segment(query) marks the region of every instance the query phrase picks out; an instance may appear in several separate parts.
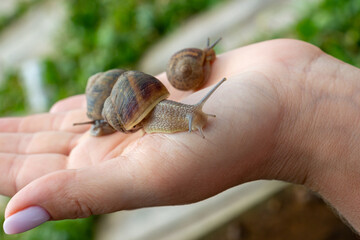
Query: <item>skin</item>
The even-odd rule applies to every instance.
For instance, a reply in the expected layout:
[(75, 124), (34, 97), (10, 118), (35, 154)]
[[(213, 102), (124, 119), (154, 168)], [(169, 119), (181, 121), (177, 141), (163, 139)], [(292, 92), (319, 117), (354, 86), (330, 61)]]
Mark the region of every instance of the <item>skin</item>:
[[(205, 88), (225, 77), (229, 78), (213, 95), (204, 106), (204, 112), (216, 114), (217, 118), (210, 118), (204, 131), (205, 139), (201, 138), (198, 133), (154, 134), (145, 134), (141, 131), (127, 135), (119, 133), (99, 138), (90, 137), (87, 126), (72, 127), (72, 123), (86, 121), (85, 96), (74, 96), (56, 103), (48, 113), (16, 118), (0, 118), (0, 194), (13, 196), (6, 209), (6, 217), (30, 206), (36, 205), (45, 208), (54, 220), (85, 217), (92, 215), (149, 206), (192, 203), (212, 196), (233, 186), (257, 179), (278, 179), (304, 185), (317, 192), (337, 210), (356, 230), (360, 230), (360, 161), (360, 70), (331, 57), (312, 45), (300, 41), (283, 39), (264, 42), (240, 48), (220, 55), (214, 63), (210, 79)], [(182, 92), (175, 90), (167, 84), (165, 73), (159, 76), (171, 92), (171, 99), (180, 100), (187, 103), (196, 103), (209, 89), (201, 90), (195, 93)]]

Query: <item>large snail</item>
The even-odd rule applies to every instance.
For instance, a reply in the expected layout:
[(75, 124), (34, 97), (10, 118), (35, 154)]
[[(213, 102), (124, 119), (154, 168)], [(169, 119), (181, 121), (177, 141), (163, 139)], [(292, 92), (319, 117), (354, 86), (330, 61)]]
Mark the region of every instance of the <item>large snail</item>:
[(177, 102), (165, 99), (170, 95), (168, 91), (165, 87), (157, 78), (139, 71), (126, 71), (118, 69), (114, 69), (106, 72), (96, 74), (90, 77), (86, 88), (87, 106), (87, 115), (92, 121), (81, 123), (76, 123), (73, 125), (86, 124), (93, 124), (90, 133), (94, 136), (99, 136), (108, 134), (117, 131), (128, 133), (134, 132), (142, 128), (148, 133), (160, 132), (165, 133), (172, 133), (176, 132), (198, 130), (203, 138), (204, 136), (202, 130), (206, 123), (208, 116), (216, 117), (215, 115), (207, 114), (202, 111), (202, 107), (206, 101), (211, 95), (226, 79), (224, 78), (211, 89), (197, 104), (191, 105)]
[(220, 38), (210, 46), (210, 42), (209, 38), (207, 42), (207, 46), (205, 49), (189, 48), (184, 49), (177, 52), (170, 58), (166, 71), (167, 77), (172, 86), (180, 90), (194, 90), (198, 89), (206, 82), (210, 75), (211, 69), (211, 64), (216, 60), (216, 55), (214, 49), (215, 45), (222, 39)]

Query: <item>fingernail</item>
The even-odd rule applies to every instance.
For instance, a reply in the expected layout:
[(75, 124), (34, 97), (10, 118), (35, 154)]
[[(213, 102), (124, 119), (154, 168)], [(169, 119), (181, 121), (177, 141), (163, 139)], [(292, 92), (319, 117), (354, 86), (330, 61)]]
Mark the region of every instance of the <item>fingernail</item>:
[(47, 211), (42, 208), (38, 206), (33, 206), (25, 209), (16, 213), (5, 219), (5, 221), (3, 225), (4, 232), (7, 234), (15, 234), (24, 232), (34, 228), (49, 220), (50, 216), (47, 212)]

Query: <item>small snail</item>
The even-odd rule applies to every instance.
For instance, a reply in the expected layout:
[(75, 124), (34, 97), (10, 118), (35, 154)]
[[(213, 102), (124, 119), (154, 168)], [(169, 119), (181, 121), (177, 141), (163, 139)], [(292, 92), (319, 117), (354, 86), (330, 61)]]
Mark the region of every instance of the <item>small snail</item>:
[(195, 48), (188, 48), (181, 50), (177, 52), (171, 57), (166, 70), (167, 77), (172, 86), (180, 90), (195, 90), (201, 87), (206, 81), (209, 78), (211, 70), (211, 64), (216, 60), (216, 55), (214, 49), (215, 45), (222, 39), (220, 37), (217, 41), (210, 46), (210, 40), (207, 41), (207, 46), (204, 50)]
[[(86, 94), (88, 101), (87, 114), (92, 121), (74, 124), (74, 125), (85, 124), (93, 124), (91, 131), (91, 135), (98, 136), (111, 133), (116, 130), (121, 132), (128, 133), (134, 132), (142, 128), (148, 133), (160, 132), (165, 133), (198, 130), (204, 139), (202, 130), (206, 123), (208, 116), (215, 117), (215, 115), (207, 114), (202, 111), (202, 107), (211, 94), (227, 79), (223, 79), (213, 87), (201, 101), (194, 105), (189, 105), (165, 99), (170, 95), (168, 91), (162, 83), (156, 78), (150, 75), (137, 71), (111, 70), (106, 72), (97, 74), (89, 78)], [(103, 90), (103, 83), (101, 79), (105, 79), (104, 81), (112, 83), (115, 80), (109, 80), (110, 77), (114, 77), (116, 82), (112, 86), (111, 93), (107, 90)], [(100, 117), (97, 113), (102, 112)], [(101, 87), (96, 87), (97, 83)], [(91, 113), (96, 111), (96, 114)]]

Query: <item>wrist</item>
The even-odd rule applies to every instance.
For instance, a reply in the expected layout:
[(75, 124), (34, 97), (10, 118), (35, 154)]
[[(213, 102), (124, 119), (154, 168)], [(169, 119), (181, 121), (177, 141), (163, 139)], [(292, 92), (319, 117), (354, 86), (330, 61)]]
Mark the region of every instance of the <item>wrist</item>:
[(315, 57), (309, 61), (307, 66), (299, 73), (298, 78), (290, 79), (294, 82), (280, 83), (284, 98), (283, 105), (283, 118), (279, 130), (276, 149), (270, 162), (275, 163), (274, 169), (282, 169), (275, 173), (277, 178), (305, 185), (311, 189), (319, 193), (339, 211), (355, 228), (360, 229), (360, 211), (357, 210), (360, 203), (360, 196), (359, 192), (360, 186), (360, 149), (358, 145), (360, 141), (360, 70), (337, 60), (323, 53), (317, 53)]

